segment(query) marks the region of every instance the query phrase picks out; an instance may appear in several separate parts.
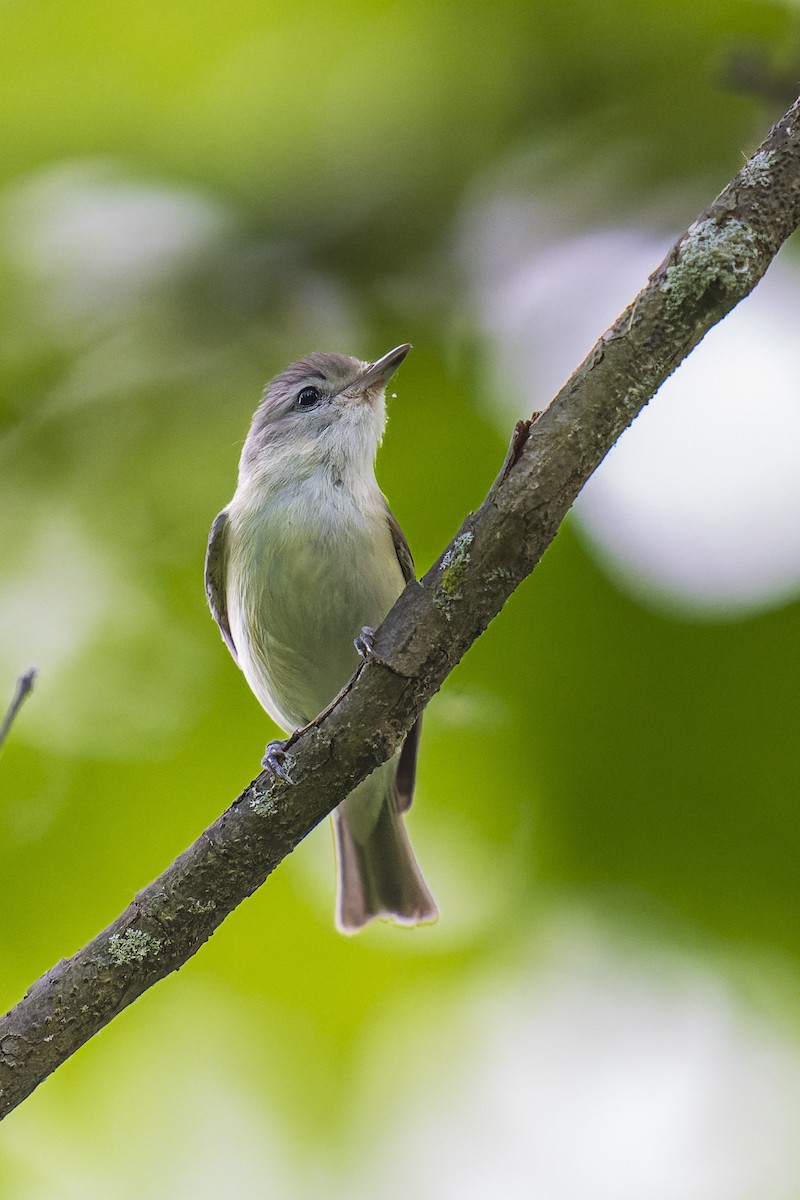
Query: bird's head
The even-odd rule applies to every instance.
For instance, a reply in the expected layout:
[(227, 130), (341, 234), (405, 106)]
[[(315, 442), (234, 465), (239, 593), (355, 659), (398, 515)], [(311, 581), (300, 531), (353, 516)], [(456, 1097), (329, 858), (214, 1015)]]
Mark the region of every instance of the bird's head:
[(298, 477), (321, 469), (342, 472), (371, 470), (385, 425), (385, 390), (387, 383), (411, 349), (410, 344), (402, 344), (372, 363), (341, 354), (316, 352), (294, 362), (268, 383), (261, 403), (255, 414), (243, 449), (240, 466), (240, 479), (244, 482), (272, 475), (277, 471)]

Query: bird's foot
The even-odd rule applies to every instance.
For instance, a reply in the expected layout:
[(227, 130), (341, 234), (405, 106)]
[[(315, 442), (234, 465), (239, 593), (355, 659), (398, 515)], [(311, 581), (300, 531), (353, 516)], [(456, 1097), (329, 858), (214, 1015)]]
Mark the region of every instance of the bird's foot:
[(354, 646), (360, 657), (367, 663), (377, 657), (374, 644), (375, 635), (375, 631), (372, 627), (364, 626), (361, 631), (360, 635), (354, 639)]
[(272, 741), (267, 745), (262, 761), (263, 767), (288, 783), (292, 782), (288, 765), (289, 757), (285, 748), (287, 743), (283, 741)]

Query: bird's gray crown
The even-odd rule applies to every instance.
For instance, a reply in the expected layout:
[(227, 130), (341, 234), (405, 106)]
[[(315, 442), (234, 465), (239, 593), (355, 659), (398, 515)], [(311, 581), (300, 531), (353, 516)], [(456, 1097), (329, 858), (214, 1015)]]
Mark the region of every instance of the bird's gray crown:
[(286, 369), (269, 381), (263, 395), (262, 408), (274, 409), (294, 402), (299, 391), (305, 386), (318, 384), (323, 392), (341, 391), (364, 371), (367, 364), (353, 357), (336, 353), (314, 352), (288, 365)]

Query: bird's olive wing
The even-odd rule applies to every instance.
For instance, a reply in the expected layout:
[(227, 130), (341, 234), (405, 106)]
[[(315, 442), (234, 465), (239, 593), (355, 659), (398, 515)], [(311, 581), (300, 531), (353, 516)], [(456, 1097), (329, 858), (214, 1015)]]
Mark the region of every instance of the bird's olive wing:
[(405, 582), (408, 583), (416, 578), (413, 558), (404, 534), (399, 524), (386, 503), (386, 516), (394, 547)]
[(226, 598), (227, 537), (228, 515), (224, 509), (214, 520), (210, 532), (205, 563), (205, 583), (206, 593), (211, 612), (234, 659), (238, 663), (238, 656), (229, 625)]
[[(404, 812), (409, 808), (412, 802), (415, 783), (416, 766), (422, 723), (421, 714), (408, 734), (401, 750), (396, 779), (396, 802), (399, 811)], [(398, 561), (406, 583), (416, 578), (413, 558), (406, 539), (398, 522), (387, 505), (387, 519)]]

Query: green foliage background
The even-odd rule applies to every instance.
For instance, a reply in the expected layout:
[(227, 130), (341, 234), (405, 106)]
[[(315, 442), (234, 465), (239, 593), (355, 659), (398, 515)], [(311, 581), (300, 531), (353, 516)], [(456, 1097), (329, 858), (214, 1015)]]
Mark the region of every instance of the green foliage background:
[[(42, 674), (0, 763), (0, 1004), (12, 1005), (32, 980), (113, 918), (250, 780), (272, 730), (229, 658), (205, 608), (201, 566), (209, 522), (233, 491), (238, 450), (264, 380), (299, 353), (322, 347), (372, 357), (407, 339), (417, 347), (400, 374), (378, 475), (424, 571), (495, 476), (507, 442), (486, 406), (483, 336), (466, 321), (450, 246), (463, 200), (506, 161), (537, 154), (548, 167), (539, 185), (597, 228), (644, 207), (670, 209), (663, 230), (677, 233), (722, 186), (792, 98), (799, 40), (796, 5), (739, 1), (458, 5), (448, 0), (350, 3), (345, 9), (236, 0), (224, 4), (14, 1), (0, 8), (0, 572), (0, 689), (10, 696), (15, 676), (34, 661)], [(439, 1043), (467, 1000), (486, 988), (513, 989), (537, 964), (558, 914), (577, 912), (638, 955), (684, 954), (795, 1035), (798, 1017), (798, 665), (800, 609), (796, 601), (740, 621), (672, 620), (621, 594), (596, 566), (568, 521), (546, 558), (429, 707), (412, 837), (444, 913), (437, 927), (410, 933), (377, 927), (349, 942), (332, 930), (333, 866), (327, 829), (319, 830), (186, 968), (113, 1023), (8, 1119), (0, 1182), (4, 1197), (219, 1195), (395, 1194), (356, 1181), (387, 1127), (408, 1109), (405, 1063), (424, 1047), (432, 1093), (455, 1069)], [(43, 251), (30, 233), (73, 189), (113, 206), (137, 191), (177, 197), (176, 215), (157, 209), (184, 249), (154, 256), (145, 273), (115, 237), (97, 262), (75, 225), (55, 226)], [(593, 199), (591, 172), (575, 195), (583, 164), (602, 160), (609, 180)], [(534, 390), (515, 399), (521, 416), (548, 399)]]

